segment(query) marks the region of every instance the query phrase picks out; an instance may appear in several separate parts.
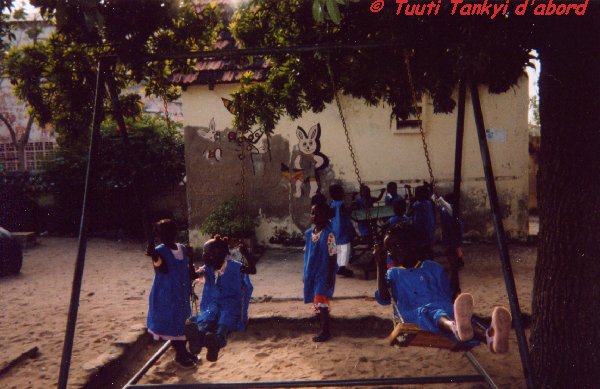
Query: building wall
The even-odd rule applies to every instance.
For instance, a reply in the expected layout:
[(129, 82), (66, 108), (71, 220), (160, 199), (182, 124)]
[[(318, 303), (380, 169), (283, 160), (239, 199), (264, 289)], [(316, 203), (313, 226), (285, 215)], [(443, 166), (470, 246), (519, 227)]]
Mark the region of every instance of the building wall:
[[(270, 154), (265, 135), (253, 145), (246, 143), (246, 153), (253, 152), (252, 158), (244, 158), (249, 208), (260, 212), (261, 224), (257, 231), (259, 240), (265, 243), (275, 232), (275, 228), (283, 228), (289, 232), (302, 230), (308, 226), (310, 184), (303, 184), (301, 197), (296, 197), (296, 183), (286, 171), (298, 158), (298, 125), (308, 135), (312, 126), (320, 125), (320, 148), (317, 158), (301, 157), (301, 162), (328, 160), (328, 165), (318, 171), (320, 186), (327, 196), (330, 183), (342, 183), (348, 192), (358, 190), (358, 185), (337, 107), (330, 104), (322, 113), (306, 113), (299, 120), (282, 119), (276, 127), (274, 136), (270, 138)], [(225, 106), (221, 98), (229, 98), (236, 85), (217, 85), (212, 91), (205, 86), (190, 86), (182, 96), (186, 152), (187, 184), (191, 239), (203, 239), (198, 229), (207, 214), (221, 202), (240, 193), (239, 186), (241, 167), (238, 144), (227, 137), (232, 131), (232, 115)], [(502, 95), (491, 95), (482, 87), (480, 91), (492, 162), (507, 232), (512, 237), (522, 239), (526, 238), (528, 189), (528, 127), (527, 123), (528, 91), (527, 80), (524, 76), (517, 86)], [(374, 189), (383, 188), (388, 181), (397, 181), (400, 188), (406, 183), (415, 186), (429, 177), (419, 130), (397, 130), (395, 121), (390, 121), (390, 108), (370, 106), (344, 95), (341, 100), (362, 181)], [(470, 98), (468, 93), (465, 125), (461, 203), (467, 235), (487, 237), (494, 234)], [(438, 193), (451, 191), (453, 179), (456, 114), (434, 114), (431, 103), (424, 101), (422, 119)]]

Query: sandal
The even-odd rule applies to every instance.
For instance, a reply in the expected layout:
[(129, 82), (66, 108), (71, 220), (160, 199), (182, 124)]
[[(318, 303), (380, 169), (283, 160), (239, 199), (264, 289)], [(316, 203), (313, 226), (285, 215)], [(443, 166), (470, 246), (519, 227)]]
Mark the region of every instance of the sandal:
[(461, 293), (456, 299), (454, 303), (454, 319), (453, 330), (456, 337), (459, 341), (463, 342), (471, 340), (474, 335), (474, 333), (471, 320), (472, 320), (473, 308), (474, 304), (472, 295), (467, 293)]
[(510, 312), (505, 307), (495, 307), (492, 313), (491, 327), (486, 330), (486, 341), (489, 349), (493, 353), (503, 354), (508, 352), (509, 346), (509, 335), (511, 327), (512, 319)]

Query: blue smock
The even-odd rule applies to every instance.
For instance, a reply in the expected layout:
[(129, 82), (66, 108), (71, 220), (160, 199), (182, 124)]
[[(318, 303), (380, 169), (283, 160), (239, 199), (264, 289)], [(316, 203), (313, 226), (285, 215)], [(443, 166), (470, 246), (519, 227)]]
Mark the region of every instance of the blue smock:
[(184, 252), (184, 258), (180, 260), (175, 258), (171, 250), (163, 244), (155, 248), (156, 253), (165, 261), (168, 269), (167, 274), (156, 270), (154, 280), (149, 298), (149, 307), (147, 319), (147, 327), (153, 334), (176, 337), (185, 335), (185, 322), (191, 315), (190, 299), (191, 287), (188, 265), (188, 259)]
[(432, 245), (435, 243), (435, 214), (434, 205), (431, 201), (425, 200), (427, 201), (417, 201), (412, 205), (413, 211), (413, 224), (420, 233), (427, 244)]
[(305, 233), (304, 266), (304, 303), (313, 303), (316, 294), (322, 295), (328, 298), (332, 298), (335, 286), (335, 274), (338, 268), (336, 262), (333, 276), (332, 285), (328, 286), (327, 282), (329, 271), (329, 265), (330, 249), (335, 256), (335, 237), (331, 226), (327, 225), (321, 232), (317, 242), (312, 242), (312, 235), (314, 227), (309, 228)]
[[(421, 328), (434, 333), (440, 333), (437, 323), (442, 316), (446, 316), (450, 319), (454, 319), (452, 297), (452, 292), (448, 278), (442, 266), (433, 261), (426, 260), (417, 267), (413, 268), (394, 267), (387, 270), (386, 275), (386, 280), (391, 289), (391, 293), (396, 302), (401, 315), (405, 322), (417, 324)], [(374, 295), (378, 303), (382, 305), (388, 305), (392, 301), (383, 299), (377, 290)]]
[(227, 264), (224, 273), (217, 278), (213, 266), (205, 266), (205, 280), (202, 297), (200, 304), (200, 315), (191, 319), (198, 324), (202, 322), (219, 326), (225, 326), (230, 331), (243, 331), (246, 326), (248, 318), (248, 307), (253, 289), (250, 279), (247, 274), (241, 273), (241, 263), (226, 258)]
[(393, 206), (396, 202), (403, 201), (404, 201), (404, 198), (399, 194), (393, 197), (389, 194), (386, 194), (385, 199), (384, 197), (385, 205), (389, 206)]
[(336, 244), (341, 245), (351, 243), (355, 233), (351, 220), (348, 214), (344, 212), (343, 205), (343, 201), (336, 200), (332, 200), (330, 203), (331, 208), (335, 211), (335, 215), (331, 222), (331, 223), (336, 240)]
[(462, 220), (454, 217), (443, 207), (440, 211), (440, 219), (442, 231), (442, 242), (445, 246), (454, 248), (462, 246), (463, 232), (463, 225)]

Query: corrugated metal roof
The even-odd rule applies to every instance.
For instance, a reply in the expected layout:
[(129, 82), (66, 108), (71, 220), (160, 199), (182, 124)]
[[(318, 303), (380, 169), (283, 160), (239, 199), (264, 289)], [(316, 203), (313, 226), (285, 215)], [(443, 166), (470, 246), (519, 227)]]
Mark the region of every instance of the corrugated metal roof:
[[(239, 82), (244, 73), (248, 71), (254, 72), (252, 78), (257, 81), (264, 80), (268, 73), (269, 66), (267, 62), (263, 57), (252, 57), (252, 63), (248, 62), (248, 57), (235, 58), (207, 59), (198, 60), (195, 66), (196, 72), (185, 74), (177, 73), (172, 75), (172, 79), (173, 83), (185, 86), (195, 84), (206, 84), (210, 85)], [(237, 47), (234, 39), (225, 27), (219, 34), (217, 41), (212, 45), (212, 50), (234, 49)], [(195, 3), (196, 9), (200, 12), (208, 3), (216, 3), (220, 5), (224, 11), (224, 16), (228, 21), (233, 14), (234, 10), (231, 6), (231, 2), (227, 0), (197, 0)]]

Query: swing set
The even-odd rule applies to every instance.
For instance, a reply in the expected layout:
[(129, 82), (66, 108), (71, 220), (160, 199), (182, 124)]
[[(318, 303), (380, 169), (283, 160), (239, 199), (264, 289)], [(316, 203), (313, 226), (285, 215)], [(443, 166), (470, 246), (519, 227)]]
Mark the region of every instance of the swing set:
[[(356, 387), (388, 385), (404, 385), (485, 382), (492, 388), (497, 387), (491, 378), (472, 353), (459, 344), (443, 336), (427, 332), (410, 323), (395, 323), (394, 330), (388, 339), (390, 343), (402, 346), (423, 346), (458, 351), (466, 351), (465, 355), (479, 374), (472, 375), (435, 376), (333, 380), (221, 383), (170, 384), (154, 385), (136, 385), (143, 376), (170, 346), (169, 340), (155, 353), (124, 387), (128, 389), (141, 388), (263, 388), (286, 387), (290, 388), (311, 387)], [(112, 72), (117, 61), (115, 56), (105, 56), (98, 61), (90, 144), (79, 233), (78, 251), (74, 272), (67, 325), (64, 341), (58, 384), (58, 389), (66, 389), (68, 380), (87, 244), (87, 211), (90, 200), (90, 185), (96, 172), (103, 102), (107, 89), (111, 102), (112, 112), (119, 128), (124, 146), (129, 148), (129, 141), (123, 116), (118, 97), (118, 92)], [(470, 90), (487, 189), (489, 197), (501, 263), (516, 334), (524, 377), (528, 388), (533, 388), (528, 350), (500, 209), (486, 136), (478, 89), (475, 83), (461, 80), (459, 84), (454, 177), (454, 193), (456, 201), (453, 211), (455, 216), (459, 216), (459, 196), (460, 192), (466, 89), (468, 84)], [(199, 59), (314, 52), (327, 53), (329, 62), (329, 53), (333, 51), (348, 51), (389, 48), (397, 45), (390, 43), (372, 44), (335, 44), (219, 50), (147, 57), (147, 61), (175, 59)], [(327, 65), (336, 103), (344, 131), (359, 187), (363, 184), (336, 87), (333, 73), (328, 61)], [(145, 210), (145, 200), (137, 189), (136, 196), (142, 210), (141, 216), (148, 243), (154, 244), (148, 216)], [(237, 136), (242, 146), (238, 156), (242, 163), (240, 182), (243, 204), (245, 200), (245, 179), (243, 135), (238, 131)], [(413, 83), (410, 64), (410, 54), (407, 50), (404, 57), (414, 105), (417, 96)], [(432, 187), (435, 183), (424, 133), (420, 124), (420, 131)], [(133, 183), (135, 189), (140, 188), (141, 168), (133, 161), (129, 161), (134, 167)], [(366, 216), (370, 221), (370, 212), (367, 207)]]

